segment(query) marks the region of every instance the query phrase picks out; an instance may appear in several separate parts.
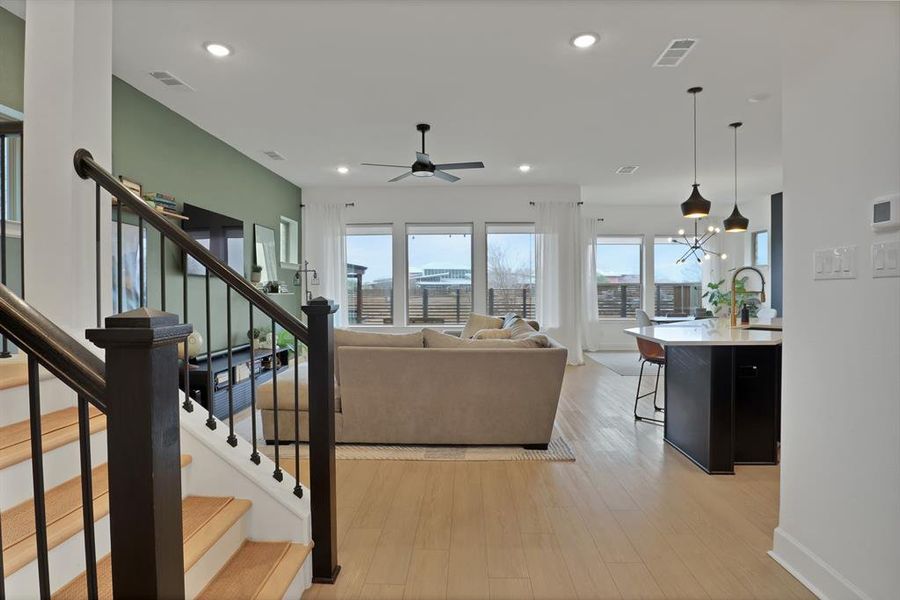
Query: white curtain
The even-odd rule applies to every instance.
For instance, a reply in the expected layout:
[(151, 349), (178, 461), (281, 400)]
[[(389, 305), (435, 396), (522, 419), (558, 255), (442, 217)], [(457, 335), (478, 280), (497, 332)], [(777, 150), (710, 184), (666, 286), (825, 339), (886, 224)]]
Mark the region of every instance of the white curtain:
[(310, 243), (309, 252), (311, 267), (317, 270), (320, 282), (319, 290), (312, 289), (313, 296), (321, 296), (340, 304), (340, 308), (335, 315), (335, 327), (347, 327), (348, 317), (346, 275), (346, 257), (344, 203), (311, 203), (308, 207), (305, 228), (308, 233)]
[(580, 277), (582, 292), (580, 298), (579, 314), (580, 318), (579, 327), (583, 334), (583, 349), (594, 351), (599, 349), (601, 342), (602, 334), (598, 312), (598, 302), (596, 264), (596, 254), (597, 236), (599, 232), (597, 218), (582, 218), (580, 230), (581, 234), (580, 245), (582, 259)]
[(537, 202), (535, 226), (536, 287), (535, 294), (536, 316), (543, 329), (568, 349), (568, 364), (583, 364), (583, 329), (581, 325), (582, 287), (581, 271), (584, 253), (582, 249), (583, 230), (580, 205), (573, 202)]

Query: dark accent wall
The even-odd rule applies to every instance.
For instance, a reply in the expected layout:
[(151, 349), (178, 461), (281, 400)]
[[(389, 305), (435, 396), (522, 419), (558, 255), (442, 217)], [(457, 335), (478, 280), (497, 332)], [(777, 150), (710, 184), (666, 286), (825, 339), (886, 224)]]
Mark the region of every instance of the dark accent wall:
[(783, 194), (779, 192), (771, 196), (771, 215), (770, 238), (771, 252), (770, 263), (771, 307), (777, 311), (779, 317), (783, 316)]

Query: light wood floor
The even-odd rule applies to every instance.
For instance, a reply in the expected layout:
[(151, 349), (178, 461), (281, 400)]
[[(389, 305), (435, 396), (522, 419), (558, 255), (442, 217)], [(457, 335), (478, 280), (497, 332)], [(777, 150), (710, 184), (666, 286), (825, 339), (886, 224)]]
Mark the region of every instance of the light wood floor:
[(492, 600), (633, 598), (722, 599), (764, 598), (778, 600), (815, 597), (767, 556), (778, 513), (778, 467), (741, 467), (735, 476), (708, 476), (662, 442), (661, 428), (632, 421), (631, 408), (637, 377), (622, 377), (591, 361), (587, 366), (568, 369), (558, 417), (558, 426), (577, 453), (576, 463), (337, 461), (339, 560), (343, 568), (336, 585), (314, 585), (303, 599), (488, 599)]

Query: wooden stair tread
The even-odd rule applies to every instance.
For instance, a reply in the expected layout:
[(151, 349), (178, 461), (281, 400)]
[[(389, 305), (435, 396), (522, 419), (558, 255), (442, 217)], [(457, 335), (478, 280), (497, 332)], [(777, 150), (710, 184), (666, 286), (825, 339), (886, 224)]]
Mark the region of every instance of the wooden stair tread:
[[(44, 452), (48, 452), (78, 439), (78, 423), (77, 408), (73, 407), (44, 414), (41, 419), (42, 447)], [(30, 459), (31, 453), (30, 422), (26, 420), (0, 428), (0, 470), (18, 463)], [(91, 405), (89, 409), (91, 434), (106, 428), (106, 417)]]
[[(213, 497), (189, 496), (182, 501), (185, 565), (183, 571), (187, 572), (218, 539), (250, 508), (250, 501), (228, 497)], [(110, 565), (110, 556), (108, 554), (97, 562), (99, 599), (112, 600), (112, 575)], [(67, 584), (53, 595), (54, 600), (83, 600), (86, 596), (86, 578), (84, 572)], [(189, 553), (194, 555), (193, 562), (189, 562)]]
[(201, 593), (196, 600), (281, 600), (309, 552), (309, 548), (302, 544), (293, 544), (289, 542), (260, 542), (246, 541)]
[[(29, 563), (36, 558), (36, 546), (33, 498), (0, 513), (2, 525), (2, 549), (4, 553), (4, 576), (10, 575)], [(79, 475), (46, 491), (44, 495), (47, 524), (48, 548), (52, 549), (82, 530), (83, 524), (81, 493), (81, 476)], [(93, 509), (95, 521), (104, 517), (109, 511), (108, 494), (108, 478), (107, 465), (103, 464), (92, 470), (92, 489), (94, 501)], [(182, 455), (181, 460), (182, 468), (191, 463), (190, 455)]]

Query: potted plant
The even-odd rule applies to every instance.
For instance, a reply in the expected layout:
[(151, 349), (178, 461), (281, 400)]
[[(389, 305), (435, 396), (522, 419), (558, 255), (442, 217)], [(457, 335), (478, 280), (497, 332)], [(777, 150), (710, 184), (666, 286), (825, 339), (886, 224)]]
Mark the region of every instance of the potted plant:
[(250, 279), (251, 283), (260, 283), (261, 279), (262, 267), (261, 265), (253, 265), (251, 268), (251, 277)]
[[(716, 283), (710, 282), (707, 285), (707, 291), (703, 294), (702, 298), (706, 299), (711, 308), (713, 315), (718, 318), (720, 310), (725, 309), (724, 316), (730, 316), (731, 296), (732, 291), (723, 289), (725, 280), (720, 280)], [(746, 304), (750, 310), (751, 317), (756, 316), (759, 309), (759, 302), (752, 292), (748, 293), (746, 290), (746, 277), (738, 279), (734, 283), (736, 298), (736, 305), (739, 309), (742, 305)]]

